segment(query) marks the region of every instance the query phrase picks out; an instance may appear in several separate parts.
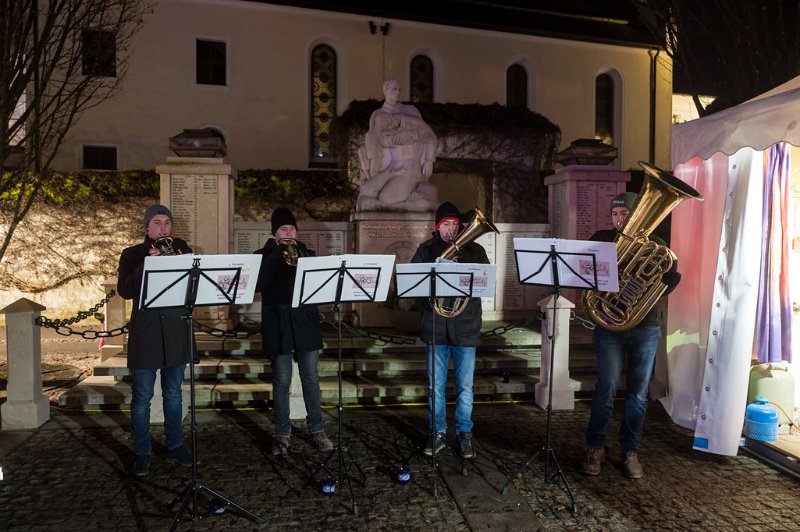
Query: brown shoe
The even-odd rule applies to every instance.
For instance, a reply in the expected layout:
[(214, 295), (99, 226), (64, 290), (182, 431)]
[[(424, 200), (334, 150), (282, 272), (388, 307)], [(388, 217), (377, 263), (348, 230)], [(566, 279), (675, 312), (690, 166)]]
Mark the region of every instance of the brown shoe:
[(638, 452), (626, 452), (623, 457), (623, 462), (622, 466), (624, 475), (631, 479), (638, 479), (643, 477), (643, 468), (638, 458)]
[(288, 456), (290, 452), (290, 436), (276, 436), (272, 446), (272, 456)]
[(601, 472), (602, 464), (605, 458), (605, 453), (604, 448), (587, 448), (581, 470), (582, 473), (587, 475), (596, 476)]

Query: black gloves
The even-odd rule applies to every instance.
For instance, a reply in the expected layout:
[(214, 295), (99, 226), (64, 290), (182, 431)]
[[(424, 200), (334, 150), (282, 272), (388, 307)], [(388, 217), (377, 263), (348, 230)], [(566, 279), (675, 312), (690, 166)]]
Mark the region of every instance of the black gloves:
[(678, 285), (681, 280), (681, 274), (676, 271), (669, 271), (662, 275), (661, 281), (670, 289), (674, 289)]

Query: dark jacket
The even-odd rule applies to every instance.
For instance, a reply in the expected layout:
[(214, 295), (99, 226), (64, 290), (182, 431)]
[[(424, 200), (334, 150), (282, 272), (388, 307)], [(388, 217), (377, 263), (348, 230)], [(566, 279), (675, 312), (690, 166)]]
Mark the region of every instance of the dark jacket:
[[(459, 315), (452, 318), (445, 318), (432, 311), (429, 300), (425, 303), (420, 316), (421, 339), (428, 344), (435, 340), (436, 345), (475, 346), (480, 345), (480, 333), (482, 322), (481, 298), (471, 298), (466, 309)], [(434, 230), (432, 238), (422, 243), (411, 260), (412, 263), (433, 263), (445, 250), (450, 245), (442, 239), (438, 232)], [(465, 263), (481, 263), (488, 264), (489, 260), (485, 250), (482, 246), (473, 241), (463, 246), (458, 262)], [(453, 298), (445, 298), (445, 304), (451, 306)]]
[[(269, 357), (279, 354), (305, 353), (323, 348), (323, 343), (320, 327), (317, 305), (303, 305), (297, 308), (291, 307), (297, 268), (287, 265), (282, 255), (287, 246), (277, 244), (274, 239), (270, 239), (263, 248), (254, 252), (263, 255), (256, 290), (262, 294), (262, 340), (264, 356)], [(316, 256), (315, 252), (298, 240), (297, 244), (303, 256)]]
[[(669, 272), (662, 276), (662, 281), (667, 285), (667, 289), (662, 296), (662, 299), (675, 289), (681, 279), (681, 275), (678, 271), (678, 262), (676, 260)], [(611, 229), (596, 231), (589, 239), (593, 241), (608, 242), (613, 242), (618, 234), (617, 230)], [(658, 315), (661, 305), (660, 301), (647, 313), (643, 319), (637, 326), (644, 325), (659, 325)], [(665, 246), (665, 242), (659, 237), (651, 234), (648, 238), (657, 244)]]
[[(153, 242), (148, 236), (143, 242), (123, 250), (119, 262), (117, 292), (122, 298), (134, 300), (129, 323), (128, 346), (127, 351), (128, 367), (132, 369), (158, 369), (172, 367), (189, 362), (191, 358), (189, 321), (183, 318), (186, 313), (185, 308), (157, 308), (138, 310), (143, 274), (144, 261)], [(173, 248), (185, 254), (192, 252), (187, 243), (180, 239), (173, 239)]]

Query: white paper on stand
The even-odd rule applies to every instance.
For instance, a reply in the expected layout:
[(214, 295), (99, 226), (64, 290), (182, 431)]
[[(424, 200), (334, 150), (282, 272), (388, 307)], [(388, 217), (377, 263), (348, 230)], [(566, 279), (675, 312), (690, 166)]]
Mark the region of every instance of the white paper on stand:
[(616, 246), (614, 242), (604, 242), (573, 240), (533, 238), (514, 238), (514, 246), (520, 283), (550, 286), (555, 285), (551, 251), (556, 251), (555, 260), (558, 286), (593, 290), (595, 279), (594, 271), (597, 273), (597, 290), (607, 292), (618, 292), (618, 280)]
[(301, 257), (298, 261), (293, 295), (292, 306), (297, 307), (303, 304), (320, 304), (337, 302), (337, 290), (339, 285), (339, 277), (343, 272), (340, 296), (338, 302), (349, 302), (386, 301), (394, 265), (395, 255), (366, 255), (346, 254), (317, 257)]
[(396, 279), (398, 296), (403, 298), (410, 297), (430, 297), (430, 281), (431, 267), (436, 271), (435, 286), (436, 297), (463, 297), (465, 293), (471, 293), (471, 297), (494, 297), (496, 282), (496, 265), (479, 263), (437, 262), (439, 263), (420, 263), (400, 264), (396, 266), (397, 272)]

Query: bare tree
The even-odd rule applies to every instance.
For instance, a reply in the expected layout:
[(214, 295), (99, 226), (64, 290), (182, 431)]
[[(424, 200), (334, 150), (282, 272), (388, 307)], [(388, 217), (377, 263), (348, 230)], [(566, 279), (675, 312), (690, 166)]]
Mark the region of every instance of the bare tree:
[(0, 262), (4, 256), (16, 228), (24, 218), (52, 171), (51, 164), (65, 137), (82, 112), (114, 96), (125, 76), (132, 38), (142, 26), (144, 17), (151, 9), (151, 5), (141, 0), (0, 0), (0, 166), (0, 223), (7, 228), (0, 244)]
[[(693, 97), (700, 116), (741, 103), (800, 74), (800, 0), (660, 0), (632, 0), (639, 13), (641, 22), (664, 47), (675, 68), (675, 76)], [(700, 103), (699, 95), (713, 95), (717, 98), (707, 109)]]

